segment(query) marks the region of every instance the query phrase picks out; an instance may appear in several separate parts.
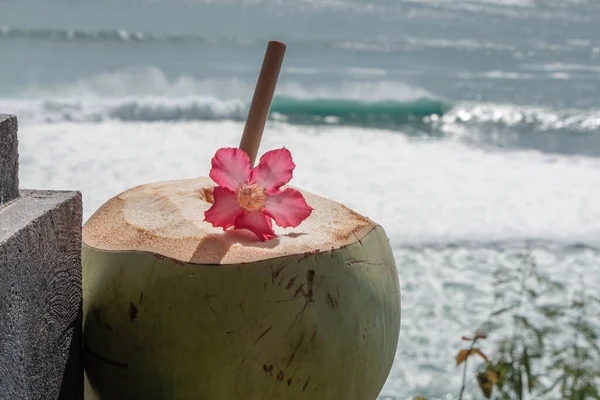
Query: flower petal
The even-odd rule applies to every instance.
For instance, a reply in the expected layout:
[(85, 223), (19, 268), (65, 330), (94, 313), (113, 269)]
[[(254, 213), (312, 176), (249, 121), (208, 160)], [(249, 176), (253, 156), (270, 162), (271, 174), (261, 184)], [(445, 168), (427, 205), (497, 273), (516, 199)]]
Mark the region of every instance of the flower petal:
[(216, 153), (212, 160), (212, 167), (209, 175), (214, 182), (223, 187), (235, 192), (239, 189), (241, 185), (247, 183), (250, 176), (251, 169), (249, 156), (243, 151), (237, 148), (221, 148)]
[(275, 234), (272, 228), (271, 220), (260, 210), (256, 211), (250, 211), (244, 210), (242, 214), (237, 219), (235, 222), (235, 229), (247, 229), (253, 232), (261, 241), (265, 241), (274, 238)]
[(295, 167), (290, 151), (284, 147), (280, 149), (272, 150), (265, 153), (261, 158), (258, 166), (253, 169), (250, 176), (250, 184), (255, 183), (262, 187), (268, 191), (276, 190), (285, 184), (289, 182), (292, 177), (292, 172)]
[(205, 221), (209, 222), (215, 227), (221, 227), (225, 230), (232, 226), (236, 221), (236, 219), (243, 211), (238, 202), (236, 194), (230, 190), (219, 186), (214, 188), (214, 204), (205, 213)]
[(306, 202), (302, 194), (297, 190), (290, 188), (284, 190), (267, 196), (266, 203), (264, 210), (265, 214), (273, 218), (278, 225), (282, 227), (296, 227), (311, 214), (313, 209)]

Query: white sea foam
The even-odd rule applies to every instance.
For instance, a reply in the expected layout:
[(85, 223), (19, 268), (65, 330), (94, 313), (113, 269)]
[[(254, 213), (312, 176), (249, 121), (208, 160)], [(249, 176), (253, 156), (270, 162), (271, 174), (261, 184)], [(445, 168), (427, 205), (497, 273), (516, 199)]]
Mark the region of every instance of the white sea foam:
[[(600, 235), (600, 212), (596, 206), (600, 201), (600, 160), (580, 157), (549, 156), (533, 152), (488, 152), (450, 141), (419, 141), (383, 131), (370, 131), (339, 127), (300, 127), (274, 122), (269, 125), (262, 150), (283, 146), (290, 148), (298, 165), (293, 184), (341, 202), (384, 225), (394, 245), (433, 243), (509, 241), (529, 239), (595, 243)], [(143, 182), (207, 175), (211, 158), (218, 147), (237, 145), (243, 126), (240, 122), (145, 123), (27, 124), (23, 125), (20, 134), (22, 187), (83, 190), (86, 217), (111, 196)]]
[(600, 109), (578, 110), (554, 110), (547, 108), (531, 106), (520, 106), (509, 104), (475, 103), (467, 103), (458, 105), (436, 121), (444, 125), (443, 129), (449, 132), (455, 132), (454, 127), (458, 124), (495, 124), (507, 127), (527, 126), (538, 131), (567, 129), (585, 132), (596, 132), (600, 127)]

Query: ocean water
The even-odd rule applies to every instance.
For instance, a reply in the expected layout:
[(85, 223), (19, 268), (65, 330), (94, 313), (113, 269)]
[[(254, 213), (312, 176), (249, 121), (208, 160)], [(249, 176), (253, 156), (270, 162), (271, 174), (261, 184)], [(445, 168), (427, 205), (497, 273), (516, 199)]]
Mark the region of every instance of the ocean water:
[[(111, 196), (144, 182), (206, 175), (216, 148), (237, 145), (267, 40), (284, 40), (288, 49), (261, 151), (284, 145), (292, 151), (297, 166), (292, 184), (341, 202), (385, 226), (394, 250), (402, 289), (402, 329), (394, 366), (379, 399), (408, 399), (416, 395), (456, 400), (462, 375), (453, 362), (461, 338), (487, 319), (494, 302), (492, 275), (499, 266), (516, 265), (516, 255), (526, 251), (535, 255), (539, 267), (572, 290), (583, 276), (591, 291), (600, 289), (600, 84), (600, 2), (581, 0), (302, 0), (287, 2), (277, 0), (0, 0), (0, 111), (19, 116), (22, 187), (82, 190), (86, 218)], [(466, 399), (481, 398), (474, 382), (469, 382)]]

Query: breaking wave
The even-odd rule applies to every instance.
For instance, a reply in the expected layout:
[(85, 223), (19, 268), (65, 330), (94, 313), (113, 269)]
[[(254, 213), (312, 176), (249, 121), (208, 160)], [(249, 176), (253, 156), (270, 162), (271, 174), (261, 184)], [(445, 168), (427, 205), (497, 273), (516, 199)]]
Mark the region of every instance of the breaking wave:
[[(154, 122), (159, 121), (230, 120), (244, 120), (247, 114), (247, 104), (239, 100), (220, 100), (215, 98), (194, 96), (179, 98), (149, 97), (110, 99), (69, 99), (17, 100), (5, 103), (7, 108), (17, 109), (15, 113), (26, 116), (30, 119), (41, 122), (59, 122), (64, 121), (83, 122), (90, 121), (97, 122), (109, 120)], [(424, 99), (406, 101), (369, 101), (330, 99), (299, 99), (280, 97), (274, 99), (271, 109), (271, 117), (292, 123), (313, 124), (343, 124), (381, 127), (421, 121), (428, 116), (444, 114), (451, 107), (440, 100)]]
[[(271, 118), (297, 124), (333, 124), (391, 128), (413, 124), (422, 124), (440, 128), (450, 125), (470, 126), (485, 124), (491, 127), (516, 129), (523, 128), (535, 131), (570, 130), (587, 133), (600, 130), (600, 110), (555, 110), (524, 106), (487, 103), (461, 103), (453, 105), (440, 100), (425, 97), (407, 100), (378, 100), (366, 101), (352, 99), (275, 97), (271, 110)], [(92, 97), (88, 98), (12, 99), (0, 99), (0, 103), (5, 109), (28, 119), (40, 122), (72, 121), (77, 122), (114, 120), (151, 122), (156, 121), (233, 120), (244, 120), (247, 114), (247, 103), (237, 99), (224, 100), (213, 97), (192, 96), (176, 97), (163, 97), (143, 96), (141, 97), (103, 98)]]

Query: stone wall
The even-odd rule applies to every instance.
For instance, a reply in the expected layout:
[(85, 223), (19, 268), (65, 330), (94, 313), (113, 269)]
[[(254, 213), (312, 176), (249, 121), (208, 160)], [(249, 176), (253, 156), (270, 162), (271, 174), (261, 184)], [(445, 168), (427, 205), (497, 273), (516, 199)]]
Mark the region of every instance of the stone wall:
[(80, 192), (54, 191), (18, 190), (18, 163), (17, 120), (15, 116), (0, 115), (0, 399), (83, 399), (83, 374), (81, 358), (81, 239), (82, 205)]

